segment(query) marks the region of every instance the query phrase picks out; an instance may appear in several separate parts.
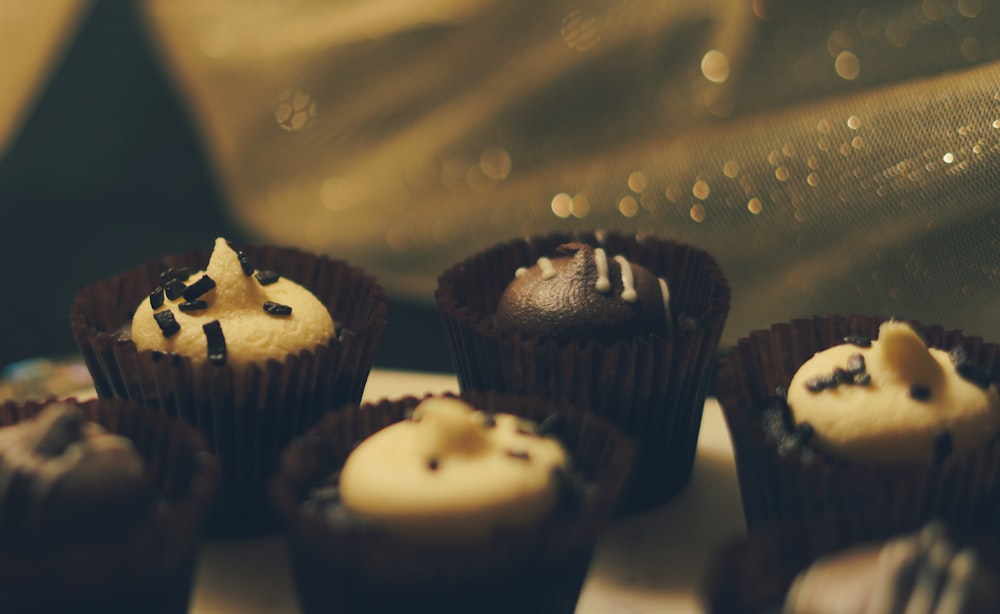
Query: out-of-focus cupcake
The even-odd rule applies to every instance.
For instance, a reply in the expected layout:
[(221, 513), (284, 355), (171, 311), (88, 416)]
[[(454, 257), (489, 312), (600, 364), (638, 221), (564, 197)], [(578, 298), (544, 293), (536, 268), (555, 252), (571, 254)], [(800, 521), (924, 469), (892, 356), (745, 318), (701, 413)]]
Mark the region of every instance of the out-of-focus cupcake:
[[(998, 345), (937, 326), (860, 316), (831, 316), (797, 320), (752, 333), (720, 360), (716, 391), (730, 430), (746, 523), (750, 529), (821, 516), (856, 519), (850, 523), (858, 536), (877, 537), (914, 529), (934, 518), (979, 529), (988, 534), (1000, 534), (1000, 406), (994, 382), (1000, 369)], [(841, 530), (851, 528), (845, 519)]]
[(299, 604), (305, 612), (388, 612), (411, 611), (470, 612), (573, 612), (599, 533), (612, 513), (633, 462), (634, 447), (630, 440), (594, 414), (542, 398), (470, 392), (463, 395), (387, 400), (330, 413), (287, 450), (271, 491), (286, 528)]
[(134, 612), (181, 613), (188, 611), (201, 530), (218, 483), (217, 465), (201, 434), (188, 424), (130, 403), (114, 399), (79, 402), (72, 400), (0, 404), (0, 592), (3, 612), (20, 613), (77, 611), (119, 613)]
[(360, 400), (386, 321), (387, 300), (374, 278), (348, 263), (287, 248), (249, 246), (236, 248), (219, 238), (214, 247), (167, 256), (90, 285), (78, 292), (71, 308), (71, 327), (100, 397), (129, 399), (198, 425), (221, 460), (221, 487), (210, 530), (213, 535), (247, 535), (275, 529), (275, 520), (267, 500), (267, 480), (276, 467), (282, 449), (332, 407)]
[(729, 307), (730, 287), (711, 255), (693, 247), (648, 236), (626, 236), (613, 233), (582, 233), (531, 237), (493, 246), (442, 272), (435, 295), (461, 388), (543, 396), (594, 410), (637, 441), (635, 476), (622, 501), (622, 512), (640, 511), (669, 500), (687, 484), (691, 475), (703, 408), (715, 356)]
[(857, 535), (846, 535), (836, 522), (812, 520), (808, 523), (769, 528), (731, 539), (715, 550), (702, 576), (699, 591), (707, 614), (853, 614), (861, 612), (927, 612), (937, 614), (985, 614), (1000, 611), (1000, 544), (970, 530), (933, 521), (914, 531), (896, 534), (884, 539), (869, 538), (854, 544)]

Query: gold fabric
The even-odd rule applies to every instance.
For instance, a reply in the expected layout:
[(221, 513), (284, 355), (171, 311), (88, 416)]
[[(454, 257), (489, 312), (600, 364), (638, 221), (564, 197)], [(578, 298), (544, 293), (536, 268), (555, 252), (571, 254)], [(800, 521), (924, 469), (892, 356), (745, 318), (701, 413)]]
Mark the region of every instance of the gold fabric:
[(579, 228), (645, 232), (698, 245), (716, 256), (734, 290), (724, 343), (771, 323), (805, 315), (855, 312), (917, 319), (1000, 339), (1000, 320), (994, 316), (1000, 285), (1000, 221), (996, 212), (1000, 178), (1000, 4), (986, 0), (885, 0), (872, 2), (811, 0), (213, 0), (147, 0), (147, 14), (153, 38), (200, 127), (233, 214), (260, 239), (339, 255), (377, 275), (391, 295), (430, 300), (437, 274), (458, 259), (511, 236)]

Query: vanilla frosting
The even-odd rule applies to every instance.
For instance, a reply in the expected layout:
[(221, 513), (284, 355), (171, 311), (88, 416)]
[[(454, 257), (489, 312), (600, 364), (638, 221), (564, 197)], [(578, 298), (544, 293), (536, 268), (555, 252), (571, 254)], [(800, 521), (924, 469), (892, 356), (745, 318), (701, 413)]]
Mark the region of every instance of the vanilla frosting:
[(535, 434), (534, 425), (510, 414), (486, 414), (459, 400), (441, 397), (425, 399), (414, 411), (412, 417), (381, 430), (363, 441), (349, 456), (340, 474), (340, 498), (346, 508), (360, 517), (368, 520), (390, 533), (421, 539), (458, 540), (487, 536), (498, 527), (523, 527), (537, 523), (554, 509), (561, 491), (557, 473), (568, 466), (567, 452), (557, 440)]
[(217, 238), (207, 269), (186, 275), (168, 271), (164, 275), (164, 285), (158, 288), (138, 306), (132, 319), (131, 336), (139, 350), (154, 350), (182, 354), (198, 364), (210, 361), (216, 364), (229, 364), (237, 367), (284, 357), (326, 342), (334, 335), (334, 323), (328, 310), (312, 293), (295, 282), (268, 271), (255, 271), (242, 253), (238, 253), (222, 238)]
[(798, 369), (788, 388), (787, 400), (793, 421), (800, 428), (807, 423), (811, 430), (810, 445), (844, 458), (871, 461), (917, 461), (930, 462), (952, 453), (962, 453), (984, 445), (1000, 432), (1000, 401), (997, 390), (986, 375), (965, 362), (964, 352), (960, 347), (951, 352), (929, 347), (910, 325), (898, 321), (887, 321), (881, 325), (877, 340), (850, 340), (816, 354)]

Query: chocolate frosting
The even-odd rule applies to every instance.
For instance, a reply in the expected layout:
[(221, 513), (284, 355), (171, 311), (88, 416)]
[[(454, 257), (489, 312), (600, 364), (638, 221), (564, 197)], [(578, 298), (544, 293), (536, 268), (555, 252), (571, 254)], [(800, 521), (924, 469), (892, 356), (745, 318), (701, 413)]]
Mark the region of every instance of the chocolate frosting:
[(644, 267), (630, 262), (620, 255), (608, 256), (603, 249), (580, 243), (567, 243), (557, 249), (558, 256), (551, 259), (541, 257), (535, 267), (518, 269), (514, 280), (508, 285), (500, 299), (495, 316), (496, 326), (505, 331), (517, 331), (526, 336), (554, 337), (562, 341), (573, 339), (595, 339), (608, 343), (648, 334), (668, 337), (672, 330), (667, 284)]
[(106, 534), (110, 531), (126, 529), (147, 516), (152, 502), (152, 489), (145, 476), (143, 460), (129, 440), (106, 432), (98, 425), (86, 421), (81, 410), (70, 403), (52, 403), (35, 418), (0, 430), (0, 541), (8, 545), (15, 543), (34, 544)]
[(897, 538), (884, 544), (857, 547), (844, 552), (819, 559), (797, 577), (785, 599), (783, 614), (834, 614), (892, 612), (924, 612), (928, 614), (984, 614), (1000, 611), (1000, 598), (995, 571), (982, 564), (972, 546), (958, 547), (946, 534), (943, 526), (935, 522), (927, 525), (918, 533)]

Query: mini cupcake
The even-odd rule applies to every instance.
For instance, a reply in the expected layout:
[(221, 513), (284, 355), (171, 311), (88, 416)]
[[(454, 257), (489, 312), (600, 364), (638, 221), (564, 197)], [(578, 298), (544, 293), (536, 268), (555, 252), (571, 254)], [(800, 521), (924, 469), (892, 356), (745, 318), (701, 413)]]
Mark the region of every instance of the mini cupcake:
[(89, 611), (187, 613), (202, 526), (217, 485), (217, 466), (200, 433), (187, 424), (122, 400), (92, 400), (81, 403), (74, 400), (0, 404), (0, 590), (4, 612)]
[(981, 535), (933, 521), (912, 532), (896, 534), (886, 539), (870, 539), (850, 545), (834, 524), (811, 522), (807, 525), (773, 527), (729, 540), (715, 551), (698, 587), (707, 614), (841, 614), (861, 612), (929, 612), (939, 614), (984, 614), (1000, 611), (1000, 551), (997, 542), (983, 539)]
[(597, 537), (614, 507), (633, 461), (634, 447), (626, 437), (593, 414), (539, 398), (486, 393), (389, 400), (329, 413), (315, 428), (289, 446), (271, 490), (286, 529), (299, 604), (305, 612), (389, 612), (408, 611), (477, 612), (572, 612), (585, 578)]
[(343, 262), (290, 249), (270, 247), (235, 248), (220, 238), (212, 250), (197, 250), (150, 262), (84, 288), (76, 296), (71, 309), (71, 326), (99, 396), (129, 399), (198, 425), (221, 460), (221, 492), (213, 512), (210, 532), (214, 535), (249, 535), (276, 528), (265, 486), (286, 443), (311, 425), (325, 410), (360, 400), (386, 320), (386, 297), (374, 278)]
[(853, 529), (860, 535), (877, 537), (914, 529), (933, 518), (978, 528), (988, 534), (1000, 533), (1000, 407), (994, 382), (998, 374), (997, 345), (939, 327), (860, 316), (833, 316), (797, 320), (752, 333), (720, 360), (716, 391), (731, 434), (746, 523), (750, 529), (820, 516), (861, 518)]
[(622, 511), (639, 511), (668, 501), (686, 485), (690, 477), (711, 369), (729, 307), (730, 289), (722, 272), (709, 254), (695, 248), (656, 238), (603, 233), (531, 237), (494, 246), (446, 270), (439, 278), (435, 296), (462, 389), (538, 395), (587, 408), (606, 418), (636, 440), (638, 452), (634, 479), (622, 502)]

